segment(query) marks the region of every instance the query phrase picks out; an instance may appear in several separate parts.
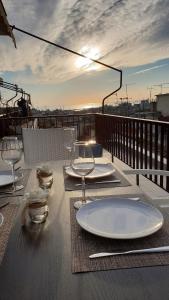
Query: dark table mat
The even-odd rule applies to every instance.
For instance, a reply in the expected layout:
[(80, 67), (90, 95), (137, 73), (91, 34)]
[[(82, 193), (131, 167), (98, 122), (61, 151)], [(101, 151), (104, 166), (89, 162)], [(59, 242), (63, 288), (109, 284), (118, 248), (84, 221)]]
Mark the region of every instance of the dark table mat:
[[(29, 176), (31, 170), (29, 169), (23, 169), (22, 171), (22, 169), (15, 173), (19, 176), (22, 174), (23, 174), (23, 178), (22, 176), (20, 181), (19, 179), (16, 183), (18, 185), (23, 185), (24, 187), (23, 189), (14, 193), (14, 195), (23, 195), (24, 193), (25, 187), (26, 187)], [(1, 197), (3, 192), (8, 191), (12, 191), (12, 185), (6, 185), (8, 186), (0, 187), (0, 197)], [(7, 172), (9, 172), (8, 170)]]
[[(169, 215), (162, 210), (161, 210), (164, 216), (164, 224), (162, 228), (157, 232), (147, 237), (137, 239), (123, 240), (110, 239), (106, 238), (99, 237), (88, 232), (82, 229), (78, 224), (75, 216), (77, 211), (73, 206), (74, 202), (80, 198), (70, 198), (70, 212), (71, 234), (71, 241), (72, 263), (72, 273), (98, 271), (116, 269), (120, 269), (141, 267), (154, 266), (169, 265), (169, 253), (136, 254), (120, 256), (109, 257), (93, 259), (88, 259), (89, 255), (99, 252), (112, 252), (125, 251), (135, 249), (148, 248), (169, 245)], [(121, 197), (139, 197), (142, 199), (145, 199), (144, 195), (121, 195)], [(115, 197), (120, 197), (119, 195)]]
[(12, 229), (13, 224), (16, 217), (19, 205), (17, 204), (10, 204), (0, 209), (0, 212), (3, 214), (4, 218), (4, 222), (0, 228), (0, 265), (2, 261), (8, 241), (11, 229)]
[[(3, 214), (4, 218), (4, 222), (0, 228), (0, 263), (2, 262), (5, 251), (8, 241), (11, 229), (12, 229), (13, 224), (16, 217), (19, 206), (19, 201), (17, 204), (16, 201), (17, 197), (24, 194), (24, 192), (30, 173), (31, 169), (26, 169), (28, 170), (22, 170), (23, 175), (24, 175), (22, 179), (18, 182), (18, 184), (22, 184), (25, 186), (22, 190), (15, 193), (9, 196), (7, 194), (5, 195), (0, 194), (0, 204), (4, 203), (9, 201), (10, 204), (2, 208), (0, 208), (0, 212)], [(11, 185), (1, 188), (0, 187), (0, 191), (10, 191), (11, 189)]]
[[(91, 179), (86, 179), (86, 189), (96, 189), (105, 188), (122, 187), (126, 187), (131, 185), (125, 177), (117, 170), (111, 175), (103, 178)], [(82, 186), (76, 186), (76, 184), (81, 183), (81, 179), (79, 178), (72, 177), (66, 174), (64, 170), (63, 171), (64, 177), (64, 181), (65, 191), (81, 190), (82, 188)], [(114, 179), (118, 179), (122, 182), (116, 183), (104, 183), (104, 181), (112, 180), (116, 180)], [(96, 184), (95, 181), (99, 181), (99, 182), (103, 181), (102, 183)], [(90, 183), (90, 185), (87, 185), (87, 183)]]

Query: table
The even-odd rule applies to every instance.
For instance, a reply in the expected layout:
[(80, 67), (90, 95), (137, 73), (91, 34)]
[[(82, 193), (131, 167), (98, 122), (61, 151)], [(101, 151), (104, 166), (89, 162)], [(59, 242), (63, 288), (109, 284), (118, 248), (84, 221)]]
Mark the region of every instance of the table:
[[(0, 267), (0, 299), (3, 300), (31, 300), (53, 300), (57, 299), (62, 300), (70, 299), (75, 300), (104, 300), (132, 300), (169, 299), (169, 286), (168, 282), (169, 274), (169, 266), (128, 269), (96, 272), (73, 274), (71, 272), (71, 256), (70, 233), (69, 198), (81, 195), (81, 191), (65, 192), (63, 186), (62, 162), (56, 162), (51, 165), (55, 168), (54, 176), (53, 193), (49, 205), (50, 210), (48, 220), (41, 233), (32, 234), (24, 231), (21, 227), (19, 214), (12, 230), (3, 261)], [(134, 193), (139, 192), (139, 187), (113, 188), (113, 194), (128, 193)], [(100, 189), (95, 190), (90, 190), (86, 192), (95, 195), (112, 194), (112, 189)], [(36, 185), (35, 172), (32, 171), (27, 187), (28, 190)]]

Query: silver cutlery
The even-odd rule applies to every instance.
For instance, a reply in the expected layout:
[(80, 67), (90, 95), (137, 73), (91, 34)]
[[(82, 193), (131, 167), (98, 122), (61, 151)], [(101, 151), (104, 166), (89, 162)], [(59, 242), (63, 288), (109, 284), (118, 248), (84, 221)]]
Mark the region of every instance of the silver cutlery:
[(14, 191), (0, 191), (0, 195), (9, 195), (7, 194), (11, 195), (9, 194), (14, 194)]
[[(89, 185), (101, 184), (104, 183), (102, 184), (107, 183), (105, 184), (110, 183), (119, 183), (122, 181), (117, 179), (115, 180), (111, 180), (103, 181), (89, 182), (84, 184)], [(82, 184), (80, 183), (76, 184), (74, 185), (76, 186), (82, 186)]]
[(22, 168), (21, 167), (21, 166), (18, 167), (14, 170), (17, 171)]
[(161, 247), (152, 248), (142, 249), (134, 250), (119, 252), (102, 252), (93, 254), (89, 256), (90, 259), (104, 257), (110, 256), (125, 255), (139, 253), (137, 254), (146, 253), (152, 253), (165, 252), (169, 252), (169, 246), (163, 246)]
[(0, 208), (2, 208), (8, 205), (9, 203), (9, 201), (5, 201), (7, 202), (4, 202), (0, 204)]
[[(141, 199), (139, 197), (129, 198), (124, 197), (127, 199), (134, 201), (139, 201)], [(96, 198), (92, 198), (90, 197), (91, 202), (92, 201), (96, 201), (100, 199)]]
[(15, 191), (0, 191), (0, 196), (3, 195), (16, 195), (16, 191), (17, 193), (18, 191), (23, 189), (25, 187), (22, 185), (19, 187), (21, 188)]
[(160, 204), (159, 207), (164, 208), (169, 208), (169, 204)]
[(133, 197), (131, 198), (127, 198), (127, 199), (135, 201), (139, 201), (141, 199), (138, 197)]
[(12, 197), (16, 197), (23, 196), (23, 194), (15, 194), (11, 193), (13, 194), (0, 194), (0, 199)]

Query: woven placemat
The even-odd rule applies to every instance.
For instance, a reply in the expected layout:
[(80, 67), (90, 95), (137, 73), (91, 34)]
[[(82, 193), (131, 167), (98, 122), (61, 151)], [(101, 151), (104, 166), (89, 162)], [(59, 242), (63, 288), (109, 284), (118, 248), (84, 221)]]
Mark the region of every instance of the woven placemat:
[[(8, 197), (8, 195), (3, 195), (5, 196), (0, 195), (0, 204), (1, 204), (8, 201), (11, 203), (2, 208), (0, 208), (0, 213), (2, 213), (4, 217), (4, 222), (0, 228), (0, 263), (1, 263), (3, 258), (8, 241), (11, 229), (13, 225), (19, 206), (19, 201), (17, 204), (15, 203), (17, 199), (18, 195), (23, 195), (29, 176), (31, 170), (29, 169), (25, 170), (22, 170), (23, 175), (24, 175), (22, 179), (20, 180), (18, 184), (23, 184), (24, 186), (24, 188), (22, 190), (15, 193), (14, 192), (14, 197), (12, 194), (12, 197)], [(10, 191), (11, 187), (12, 186), (8, 186), (4, 188), (1, 188), (0, 191)]]
[[(162, 228), (157, 232), (150, 236), (143, 238), (138, 239), (122, 240), (118, 240), (99, 237), (89, 233), (81, 228), (78, 224), (76, 220), (76, 209), (74, 209), (73, 205), (77, 198), (70, 198), (70, 211), (71, 233), (71, 240), (72, 262), (72, 273), (98, 271), (116, 269), (120, 269), (142, 267), (150, 266), (169, 265), (169, 253), (134, 254), (130, 255), (118, 256), (101, 258), (93, 259), (89, 259), (89, 255), (100, 252), (112, 252), (125, 251), (135, 249), (149, 248), (153, 247), (164, 246), (169, 245), (169, 215), (163, 212), (164, 218), (164, 224)], [(121, 195), (122, 198), (127, 197), (138, 197), (138, 195)], [(145, 199), (144, 195), (139, 195), (140, 198)]]
[[(97, 179), (86, 179), (86, 189), (96, 189), (105, 188), (122, 187), (126, 187), (131, 185), (125, 177), (117, 170), (112, 174), (112, 175)], [(63, 171), (64, 177), (64, 181), (65, 191), (81, 190), (82, 188), (82, 186), (76, 186), (76, 184), (80, 184), (81, 183), (81, 179), (72, 177), (66, 174), (64, 170)], [(108, 181), (117, 180), (117, 179), (121, 181), (118, 183), (105, 183), (105, 181)], [(99, 185), (98, 183), (96, 184), (97, 181), (99, 181)]]
[(18, 209), (19, 206), (16, 204), (10, 204), (0, 209), (0, 212), (3, 214), (4, 218), (4, 222), (0, 228), (0, 264), (1, 264), (5, 251), (8, 241), (10, 232), (13, 225), (14, 220), (16, 216)]

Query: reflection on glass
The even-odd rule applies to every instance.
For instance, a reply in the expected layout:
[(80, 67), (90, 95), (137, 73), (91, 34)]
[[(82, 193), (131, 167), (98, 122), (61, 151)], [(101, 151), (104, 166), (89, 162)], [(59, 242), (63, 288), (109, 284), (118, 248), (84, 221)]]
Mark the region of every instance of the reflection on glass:
[[(71, 155), (73, 147), (73, 143), (75, 140), (75, 128), (73, 127), (65, 127), (64, 130), (64, 146), (66, 150), (66, 159), (68, 162), (68, 167), (70, 164)], [(66, 168), (66, 164), (65, 162), (65, 166)]]

